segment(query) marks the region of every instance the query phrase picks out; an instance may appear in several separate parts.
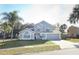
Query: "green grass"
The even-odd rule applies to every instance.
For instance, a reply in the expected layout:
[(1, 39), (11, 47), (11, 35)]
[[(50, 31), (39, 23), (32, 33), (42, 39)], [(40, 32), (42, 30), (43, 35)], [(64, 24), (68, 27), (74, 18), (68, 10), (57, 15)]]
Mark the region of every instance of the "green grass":
[(41, 45), (43, 46), (38, 46), (30, 47), (22, 48), (18, 48), (6, 50), (0, 50), (0, 54), (3, 55), (14, 55), (17, 54), (15, 55), (26, 53), (33, 53), (37, 52), (35, 53), (39, 52), (48, 51), (59, 50), (61, 48), (57, 45)]
[(70, 41), (75, 43), (79, 43), (79, 39), (71, 38), (70, 40), (68, 37), (67, 41)]
[[(2, 55), (7, 54), (11, 54), (9, 55), (14, 54), (28, 53), (40, 52), (45, 51), (51, 51), (60, 49), (60, 47), (59, 46), (55, 44), (50, 41), (46, 40), (33, 40), (29, 41), (23, 40), (12, 40), (14, 41), (10, 41), (0, 42), (0, 47), (1, 51), (0, 49), (0, 54), (4, 54)], [(11, 49), (6, 49), (7, 48), (13, 48)], [(5, 48), (5, 49), (4, 51), (3, 48)], [(24, 47), (23, 48), (23, 46), (24, 46)], [(18, 49), (18, 47), (19, 47), (19, 48)]]
[(55, 44), (50, 41), (46, 40), (12, 40), (14, 41), (10, 41), (0, 42), (0, 48), (10, 48), (15, 47), (28, 46), (41, 45), (48, 44)]

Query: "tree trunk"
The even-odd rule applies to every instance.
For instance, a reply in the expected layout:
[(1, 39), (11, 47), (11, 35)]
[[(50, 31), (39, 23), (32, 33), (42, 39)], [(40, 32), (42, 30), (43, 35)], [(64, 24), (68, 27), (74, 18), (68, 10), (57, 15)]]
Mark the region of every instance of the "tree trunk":
[(13, 35), (14, 25), (12, 27), (11, 37), (11, 41), (13, 39)]
[(12, 28), (11, 37), (11, 41), (13, 38), (13, 30)]
[(3, 33), (3, 43), (5, 38), (5, 33)]
[(12, 25), (12, 29), (11, 38), (12, 40), (14, 36), (13, 34), (15, 23)]
[(3, 38), (5, 39), (5, 34), (4, 32)]
[(63, 39), (63, 33), (61, 33), (61, 39)]
[(61, 33), (61, 37), (62, 39), (66, 39), (64, 33)]

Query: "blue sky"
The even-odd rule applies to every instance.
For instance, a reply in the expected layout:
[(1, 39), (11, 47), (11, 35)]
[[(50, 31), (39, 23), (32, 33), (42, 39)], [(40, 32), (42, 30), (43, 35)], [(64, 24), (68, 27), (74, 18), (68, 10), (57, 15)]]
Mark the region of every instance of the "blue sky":
[(0, 4), (0, 11), (3, 12), (7, 12), (15, 10), (20, 11), (22, 11), (23, 9), (27, 9), (26, 10), (30, 8), (32, 5), (30, 4), (25, 5), (27, 4)]
[(0, 4), (0, 13), (4, 12), (8, 12), (13, 11), (15, 10), (19, 12), (19, 14), (18, 12), (19, 16), (23, 18), (24, 22), (21, 23), (37, 23), (43, 20), (44, 20), (50, 23), (51, 24), (58, 24), (56, 23), (62, 24), (66, 23), (69, 27), (70, 23), (68, 22), (67, 21), (69, 17), (69, 16), (72, 12), (72, 10), (74, 6), (73, 4), (68, 5), (68, 4), (63, 5), (65, 4), (32, 4), (34, 5), (30, 4)]

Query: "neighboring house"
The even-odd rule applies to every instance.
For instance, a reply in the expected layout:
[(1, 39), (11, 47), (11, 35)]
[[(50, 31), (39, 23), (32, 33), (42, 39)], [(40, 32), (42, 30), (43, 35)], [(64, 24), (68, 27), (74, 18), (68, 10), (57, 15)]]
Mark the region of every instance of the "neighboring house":
[(33, 28), (27, 28), (19, 32), (19, 39), (22, 40), (57, 40), (61, 39), (60, 34), (59, 28), (44, 21), (39, 22), (41, 23), (37, 23), (36, 26), (35, 24)]
[(67, 31), (68, 35), (71, 37), (75, 37), (79, 36), (79, 28), (75, 26), (70, 26)]

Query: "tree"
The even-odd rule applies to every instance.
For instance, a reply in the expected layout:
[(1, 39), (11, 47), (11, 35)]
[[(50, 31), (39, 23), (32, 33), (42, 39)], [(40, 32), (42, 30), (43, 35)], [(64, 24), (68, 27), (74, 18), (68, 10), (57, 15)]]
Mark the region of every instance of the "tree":
[(21, 28), (23, 24), (21, 22), (17, 22), (14, 27), (14, 30), (21, 30)]
[(64, 33), (66, 28), (68, 27), (66, 26), (68, 25), (64, 24), (60, 26), (60, 32)]
[(19, 30), (20, 32), (22, 28), (21, 28), (23, 24), (21, 22), (17, 22), (14, 27), (13, 34), (14, 32), (14, 38), (17, 38), (19, 33)]
[(12, 28), (11, 33), (11, 40), (13, 37), (13, 32), (15, 24), (21, 20), (22, 20), (22, 18), (18, 16), (17, 11), (12, 11), (14, 12), (8, 12), (10, 13), (5, 12), (1, 14), (5, 16), (2, 18), (2, 19), (7, 21)]
[(32, 23), (29, 23), (25, 24), (21, 26), (21, 30), (22, 30), (26, 28), (33, 28), (34, 26), (34, 24)]
[[(5, 40), (6, 37), (6, 35), (5, 37), (6, 33), (10, 33), (12, 29), (10, 25), (6, 22), (5, 22), (1, 24), (1, 28), (3, 29), (3, 37)], [(3, 41), (4, 43), (4, 39)]]
[(68, 20), (71, 24), (73, 24), (78, 23), (79, 19), (79, 5), (75, 5), (75, 8), (74, 6), (73, 11), (70, 16)]
[(65, 30), (67, 27), (67, 26), (68, 25), (64, 24), (59, 27), (59, 31), (61, 32), (61, 38), (64, 39), (63, 34), (64, 36)]

